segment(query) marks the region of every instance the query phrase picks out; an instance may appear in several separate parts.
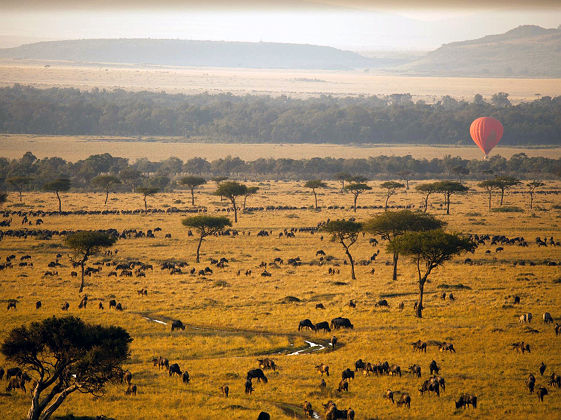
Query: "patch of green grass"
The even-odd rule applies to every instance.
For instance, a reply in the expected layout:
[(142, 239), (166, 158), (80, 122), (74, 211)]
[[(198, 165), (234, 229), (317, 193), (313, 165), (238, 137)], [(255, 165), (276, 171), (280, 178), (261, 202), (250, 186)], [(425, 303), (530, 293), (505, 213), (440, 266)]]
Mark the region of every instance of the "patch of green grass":
[(505, 207), (500, 207), (492, 209), (491, 211), (497, 213), (520, 213), (525, 211), (521, 208), (517, 206), (503, 206)]

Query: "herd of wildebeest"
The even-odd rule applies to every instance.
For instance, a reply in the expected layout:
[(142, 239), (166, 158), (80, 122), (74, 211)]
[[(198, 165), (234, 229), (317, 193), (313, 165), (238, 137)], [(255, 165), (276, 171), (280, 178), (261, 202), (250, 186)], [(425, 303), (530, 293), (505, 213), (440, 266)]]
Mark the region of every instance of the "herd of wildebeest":
[[(373, 362), (360, 359), (354, 363), (354, 369), (345, 368), (335, 391), (341, 393), (348, 392), (357, 376), (384, 375), (401, 377), (404, 373), (420, 380), (425, 369), (430, 373), (420, 384), (418, 390), (421, 395), (426, 393), (438, 396), (446, 390), (445, 369), (434, 360), (425, 368), (416, 363), (412, 364), (406, 369), (386, 361)], [(154, 269), (154, 264), (127, 259), (119, 259), (118, 250), (105, 251), (104, 261), (94, 261), (85, 271), (86, 276), (100, 275), (141, 278)], [(220, 259), (210, 259), (208, 266), (196, 268), (184, 261), (171, 260), (161, 263), (159, 268), (173, 274), (180, 274), (196, 276), (211, 276), (215, 270), (228, 268), (229, 260), (224, 257)], [(553, 372), (546, 374), (547, 366), (542, 362), (535, 374), (530, 374), (525, 381), (528, 392), (536, 394), (540, 402), (549, 393), (547, 386), (561, 388), (561, 376)], [(529, 241), (522, 237), (509, 238), (503, 235), (474, 234), (470, 236), (478, 245), (490, 247), (485, 253), (501, 253), (506, 246), (529, 247)], [(354, 326), (349, 318), (337, 317), (327, 321), (312, 322), (309, 318), (297, 322), (297, 331), (308, 330), (318, 333), (330, 333), (342, 329), (354, 330)], [(257, 383), (268, 384), (266, 370), (278, 370), (278, 364), (272, 357), (258, 359), (258, 367), (252, 367), (248, 370), (243, 387), (245, 393), (251, 395)], [(73, 232), (69, 230), (28, 229), (3, 229), (1, 236), (49, 240), (54, 236), (64, 236)], [(6, 390), (10, 392), (16, 389), (26, 392), (26, 384), (33, 379), (18, 367), (0, 368), (0, 380), (5, 376), (8, 383)], [(170, 378), (177, 376), (187, 385), (192, 381), (186, 368), (159, 355), (152, 359), (154, 367), (166, 370)], [(22, 224), (39, 225), (43, 223), (44, 212), (5, 212), (0, 225), (9, 228), (15, 215), (22, 217)], [(297, 256), (285, 259), (278, 257), (271, 261), (264, 261), (256, 267), (262, 277), (271, 276), (270, 271), (285, 264), (296, 267), (302, 264), (302, 257)], [(326, 420), (345, 419), (355, 419), (355, 411), (351, 408), (342, 409), (331, 400), (322, 405)], [(11, 254), (0, 263), (0, 270), (24, 269), (33, 266), (33, 256)], [(274, 234), (289, 238), (302, 234), (317, 234), (319, 226), (311, 227), (287, 228), (278, 231), (264, 230), (257, 232), (257, 237), (267, 237)], [(138, 238), (153, 238), (163, 230), (157, 227), (145, 231), (134, 229), (119, 231), (112, 229), (105, 231), (121, 239)], [(413, 402), (410, 392), (388, 389), (382, 397), (390, 403), (409, 408)], [(427, 345), (436, 345), (441, 352), (457, 353), (454, 344), (445, 342), (429, 343), (419, 340), (410, 344), (413, 352), (427, 352)], [(59, 276), (58, 267), (66, 267), (63, 254), (57, 253), (44, 269), (43, 277)], [(461, 393), (455, 401), (455, 408), (478, 407), (478, 397), (470, 393)], [(322, 363), (314, 367), (322, 379), (318, 384), (319, 391), (325, 391), (327, 385), (326, 380), (332, 373), (328, 365)], [(138, 386), (133, 381), (133, 374), (128, 370), (123, 372), (122, 381), (126, 386), (126, 395), (137, 395)], [(560, 241), (552, 237), (544, 238), (537, 237), (534, 242), (538, 247), (561, 246)], [(541, 316), (544, 323), (553, 325), (552, 332), (561, 336), (561, 325), (556, 323), (548, 311)], [(513, 350), (522, 353), (531, 353), (531, 344), (523, 341), (511, 344)], [(305, 401), (302, 407), (306, 417), (319, 418), (319, 414), (309, 401)], [(107, 301), (109, 310), (123, 311), (127, 309), (124, 304), (116, 299)], [(322, 250), (317, 250), (314, 256), (319, 257), (319, 266), (329, 263), (332, 259)], [(170, 321), (171, 331), (185, 330), (186, 326), (180, 319)], [(229, 229), (219, 234), (233, 236), (251, 234), (250, 232)], [(519, 323), (532, 323), (533, 313), (524, 313), (519, 316)], [(333, 335), (327, 345), (328, 351), (335, 352), (339, 340)], [(225, 398), (230, 395), (232, 384), (221, 384), (220, 391)], [(84, 294), (76, 305), (80, 310), (88, 306), (88, 295)], [(369, 260), (358, 261), (358, 265), (368, 265), (375, 261), (380, 250), (376, 250)], [(17, 299), (9, 299), (6, 310), (17, 310), (18, 303)], [(251, 275), (256, 266), (243, 270), (238, 270), (237, 275)], [(535, 261), (516, 260), (513, 265), (536, 265)], [(453, 293), (441, 293), (441, 299), (456, 300)], [(375, 306), (390, 307), (387, 299), (380, 299)], [(511, 296), (511, 305), (520, 305), (520, 296)], [(68, 311), (71, 306), (70, 302), (60, 302), (61, 310)], [(555, 266), (558, 262), (545, 258), (541, 264)], [(144, 287), (136, 292), (143, 297), (148, 294), (148, 289)], [(339, 269), (329, 267), (328, 275), (339, 274)], [(264, 420), (271, 417), (263, 411), (257, 419)], [(103, 300), (98, 300), (98, 310), (105, 310)], [(39, 300), (34, 303), (36, 311), (44, 306)], [(322, 303), (316, 303), (316, 310), (326, 309)], [(371, 239), (369, 244), (374, 247), (378, 245), (377, 239)], [(404, 301), (395, 306), (400, 310), (404, 310)], [(476, 264), (469, 258), (465, 258), (464, 264)], [(348, 305), (355, 308), (358, 302), (350, 300)], [(69, 261), (73, 268), (78, 268), (79, 264)], [(71, 271), (70, 276), (77, 277), (78, 271)], [(538, 386), (536, 377), (544, 377)], [(171, 234), (165, 234), (163, 238), (171, 238)]]

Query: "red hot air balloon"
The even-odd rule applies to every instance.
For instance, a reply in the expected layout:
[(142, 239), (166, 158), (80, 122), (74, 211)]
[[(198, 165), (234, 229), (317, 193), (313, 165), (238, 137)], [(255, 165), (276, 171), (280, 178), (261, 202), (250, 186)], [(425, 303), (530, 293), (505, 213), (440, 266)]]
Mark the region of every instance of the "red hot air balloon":
[(498, 120), (491, 117), (482, 117), (473, 121), (470, 127), (470, 133), (473, 140), (484, 153), (486, 158), (489, 152), (498, 144), (502, 137), (504, 129), (502, 125)]

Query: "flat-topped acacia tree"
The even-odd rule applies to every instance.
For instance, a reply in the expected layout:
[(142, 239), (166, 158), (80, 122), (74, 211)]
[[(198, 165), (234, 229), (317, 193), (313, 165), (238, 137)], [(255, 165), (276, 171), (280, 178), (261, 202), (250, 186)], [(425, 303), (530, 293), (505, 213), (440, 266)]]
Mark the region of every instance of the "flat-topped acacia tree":
[(344, 187), (345, 190), (350, 192), (354, 195), (353, 207), (355, 213), (357, 209), (357, 202), (358, 196), (366, 191), (373, 189), (365, 183), (351, 183)]
[(421, 193), (424, 194), (424, 211), (426, 214), (428, 207), (428, 202), (430, 195), (436, 193), (438, 190), (438, 182), (434, 182), (430, 183), (427, 183), (414, 186), (416, 190)]
[(107, 205), (108, 199), (109, 194), (112, 187), (121, 183), (120, 179), (118, 177), (111, 175), (98, 175), (91, 180), (92, 185), (96, 186), (102, 189), (106, 193), (105, 200), (104, 204)]
[(351, 267), (351, 276), (352, 280), (356, 280), (354, 265), (354, 260), (349, 249), (357, 241), (359, 233), (362, 229), (363, 225), (358, 222), (350, 220), (336, 220), (327, 222), (322, 228), (322, 230), (333, 235), (334, 239), (338, 241), (343, 246)]
[(33, 179), (34, 178), (23, 176), (13, 176), (15, 177), (10, 177), (6, 179), (6, 182), (13, 186), (19, 194), (19, 200), (21, 203), (22, 199), (22, 194), (23, 190), (26, 186), (30, 184)]
[(257, 193), (259, 189), (259, 187), (255, 186), (250, 186), (252, 187), (247, 187), (247, 190), (245, 196), (244, 194), (243, 208), (245, 211), (246, 206), (246, 202), (248, 197)]
[(62, 205), (60, 196), (60, 192), (65, 192), (69, 190), (71, 186), (71, 181), (67, 178), (59, 178), (55, 180), (44, 184), (42, 188), (44, 191), (53, 192), (55, 193), (58, 200), (58, 209), (60, 215), (62, 212)]
[(454, 181), (441, 181), (435, 183), (436, 188), (437, 192), (444, 194), (446, 207), (446, 214), (449, 215), (450, 213), (450, 199), (453, 194), (466, 193), (469, 189), (468, 187), (458, 182)]
[(305, 183), (304, 187), (312, 189), (315, 201), (315, 209), (318, 209), (317, 194), (316, 189), (321, 188), (326, 188), (327, 184), (320, 180), (310, 180)]
[(538, 180), (534, 180), (526, 184), (530, 198), (530, 209), (533, 209), (533, 197), (536, 189), (541, 187), (545, 185), (544, 183)]
[(81, 285), (79, 291), (80, 294), (84, 288), (84, 278), (85, 264), (90, 257), (99, 253), (102, 248), (107, 248), (113, 246), (117, 239), (116, 237), (105, 232), (93, 231), (79, 231), (67, 236), (65, 240), (65, 245), (73, 250), (74, 254), (73, 258), (81, 267)]
[(197, 176), (187, 176), (182, 178), (181, 178), (179, 182), (183, 185), (189, 188), (191, 192), (192, 204), (192, 206), (195, 206), (195, 202), (194, 189), (197, 187), (202, 185), (206, 183), (206, 181), (204, 178)]
[(196, 253), (196, 263), (200, 263), (200, 249), (204, 238), (208, 236), (213, 235), (222, 231), (227, 227), (232, 226), (230, 219), (226, 217), (209, 216), (205, 215), (200, 215), (183, 219), (182, 224), (187, 227), (197, 229), (199, 233), (199, 240)]
[(383, 182), (380, 186), (381, 188), (386, 190), (385, 210), (386, 212), (388, 208), (388, 204), (390, 197), (396, 194), (398, 190), (405, 187), (406, 186), (402, 183), (394, 181), (385, 181), (387, 182)]
[(215, 191), (215, 195), (228, 198), (231, 201), (234, 212), (234, 222), (237, 223), (237, 205), (236, 201), (237, 197), (244, 196), (247, 194), (247, 186), (234, 181), (227, 181), (219, 184), (217, 190)]
[(418, 276), (419, 298), (417, 303), (416, 314), (417, 318), (422, 318), (424, 286), (428, 278), (432, 271), (452, 258), (465, 252), (472, 252), (476, 249), (477, 245), (473, 240), (460, 234), (452, 233), (447, 233), (440, 229), (415, 232), (407, 232), (400, 236), (393, 241), (389, 243), (387, 248), (389, 252), (397, 253), (411, 257), (416, 267)]
[(493, 179), (489, 179), (478, 183), (478, 186), (486, 191), (488, 195), (488, 209), (491, 210), (492, 204), (492, 195), (493, 191), (498, 190), (498, 186), (497, 182)]
[(516, 178), (508, 176), (499, 176), (501, 177), (496, 177), (494, 181), (495, 181), (497, 188), (501, 191), (500, 206), (504, 205), (503, 204), (504, 195), (505, 191), (517, 185), (521, 184), (521, 181)]
[(137, 188), (137, 192), (143, 195), (143, 197), (145, 208), (145, 212), (147, 212), (147, 198), (148, 196), (152, 196), (156, 194), (161, 190), (158, 187), (144, 186), (142, 187)]

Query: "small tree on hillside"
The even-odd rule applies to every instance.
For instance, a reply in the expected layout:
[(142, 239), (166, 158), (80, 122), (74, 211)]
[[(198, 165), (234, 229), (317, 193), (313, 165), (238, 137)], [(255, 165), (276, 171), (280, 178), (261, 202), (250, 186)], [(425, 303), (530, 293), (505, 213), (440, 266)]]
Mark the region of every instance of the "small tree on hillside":
[(386, 212), (388, 208), (388, 204), (390, 197), (396, 194), (398, 190), (405, 187), (405, 185), (399, 182), (393, 181), (386, 181), (388, 182), (383, 182), (380, 186), (381, 188), (386, 190), (385, 210)]
[(32, 181), (34, 179), (30, 177), (20, 176), (16, 176), (14, 177), (10, 177), (6, 179), (6, 182), (13, 186), (13, 188), (19, 193), (19, 197), (20, 203), (22, 200), (22, 193), (25, 187), (29, 185)]
[(181, 178), (180, 183), (180, 184), (184, 185), (190, 189), (191, 193), (192, 202), (192, 206), (195, 206), (194, 189), (197, 187), (202, 185), (206, 183), (206, 181), (204, 178), (196, 176), (188, 176)]
[(408, 190), (409, 190), (409, 180), (410, 182), (412, 175), (413, 177), (413, 172), (409, 170), (405, 169), (398, 172), (397, 173), (398, 177), (399, 175), (399, 179), (405, 181), (405, 189)]
[(424, 194), (424, 211), (426, 214), (428, 207), (428, 202), (430, 195), (436, 193), (438, 190), (437, 185), (438, 187), (438, 182), (432, 182), (434, 183), (429, 183), (417, 185), (415, 187), (416, 190), (423, 194)]
[(388, 251), (412, 257), (412, 259), (416, 266), (418, 275), (419, 297), (416, 312), (417, 317), (422, 318), (424, 286), (429, 276), (433, 270), (442, 265), (453, 257), (464, 252), (473, 252), (477, 246), (475, 242), (469, 238), (458, 234), (449, 234), (439, 229), (419, 232), (408, 232), (397, 238), (388, 244)]
[(120, 171), (119, 176), (123, 183), (129, 186), (132, 192), (136, 192), (136, 188), (142, 181), (142, 173), (134, 168), (128, 167)]
[(304, 187), (312, 189), (313, 195), (314, 193), (315, 205), (315, 209), (318, 209), (318, 206), (316, 189), (321, 188), (326, 188), (327, 184), (320, 180), (310, 180), (305, 183)]
[[(431, 215), (405, 210), (394, 212), (388, 211), (379, 214), (364, 223), (364, 230), (374, 235), (380, 235), (383, 239), (392, 243), (400, 236), (409, 231), (427, 231), (441, 228), (447, 224)], [(393, 252), (393, 272), (392, 279), (397, 281), (397, 271), (399, 252)]]
[(545, 185), (544, 183), (538, 180), (533, 180), (527, 184), (529, 196), (530, 196), (530, 209), (533, 209), (533, 196), (535, 192), (536, 189), (541, 187)]
[(115, 176), (111, 175), (100, 175), (92, 178), (92, 185), (96, 186), (103, 189), (106, 194), (105, 196), (105, 200), (104, 204), (107, 205), (108, 199), (109, 194), (112, 187), (121, 183), (120, 179)]
[(504, 177), (499, 177), (495, 178), (495, 182), (497, 187), (501, 192), (500, 206), (504, 205), (503, 204), (503, 200), (505, 191), (513, 187), (514, 186), (521, 184), (520, 180), (517, 179), (513, 177), (507, 176), (502, 176)]
[(103, 393), (105, 385), (110, 382), (116, 382), (123, 376), (122, 364), (130, 358), (130, 344), (132, 340), (129, 334), (120, 327), (87, 324), (75, 317), (57, 318), (53, 316), (40, 322), (34, 322), (30, 325), (18, 327), (11, 330), (2, 344), (1, 351), (7, 360), (16, 364), (31, 375), (35, 381), (31, 393), (31, 405), (27, 414), (26, 420), (48, 420), (70, 394), (77, 391), (98, 396)]
[(339, 172), (334, 175), (334, 179), (341, 182), (341, 191), (344, 191), (345, 187), (345, 183), (346, 181), (350, 181), (352, 177), (349, 173), (345, 172)]
[(156, 194), (160, 191), (160, 189), (156, 187), (144, 186), (137, 189), (137, 192), (143, 195), (143, 197), (145, 208), (145, 212), (147, 212), (147, 198), (148, 196), (152, 196)]
[(362, 229), (362, 225), (361, 223), (349, 220), (335, 220), (327, 223), (322, 229), (324, 231), (332, 234), (335, 240), (338, 240), (343, 247), (348, 258), (351, 268), (351, 275), (352, 281), (356, 279), (354, 267), (354, 260), (349, 250), (350, 247), (357, 241), (359, 233)]
[(62, 212), (62, 207), (60, 195), (60, 192), (65, 192), (69, 190), (71, 186), (70, 180), (66, 178), (59, 178), (43, 185), (43, 190), (46, 191), (55, 193), (58, 200), (58, 210), (60, 215)]
[(453, 194), (468, 192), (469, 188), (468, 187), (458, 182), (452, 181), (442, 181), (435, 184), (437, 192), (444, 194), (446, 209), (446, 214), (450, 215), (450, 199)]
[(237, 210), (238, 210), (236, 202), (237, 197), (241, 196), (245, 196), (247, 193), (247, 186), (233, 181), (227, 181), (229, 182), (224, 182), (219, 185), (215, 193), (217, 195), (228, 198), (231, 201), (234, 212), (235, 219), (235, 223), (237, 223)]
[(182, 220), (183, 226), (194, 228), (198, 230), (200, 235), (196, 253), (196, 263), (200, 263), (200, 248), (204, 238), (208, 236), (216, 234), (224, 230), (225, 227), (233, 226), (230, 219), (226, 217), (218, 217), (201, 215), (187, 218)]
[(113, 246), (117, 239), (115, 236), (103, 232), (95, 231), (80, 231), (67, 236), (65, 240), (65, 245), (73, 250), (74, 253), (73, 260), (81, 265), (81, 285), (79, 291), (81, 293), (84, 287), (84, 276), (85, 264), (90, 257), (95, 255), (100, 252), (101, 249)]
[(496, 190), (498, 190), (498, 186), (497, 182), (493, 179), (489, 179), (478, 183), (478, 186), (486, 191), (488, 195), (488, 209), (491, 210), (492, 204), (492, 192)]
[(350, 192), (352, 193), (354, 197), (353, 206), (354, 212), (356, 212), (357, 206), (357, 202), (358, 196), (364, 192), (372, 189), (371, 187), (364, 183), (351, 183), (351, 184), (346, 185), (345, 190)]
[(244, 196), (243, 207), (244, 211), (246, 207), (246, 202), (248, 197), (252, 195), (255, 195), (259, 189), (259, 187), (255, 186), (250, 186), (252, 187), (247, 187), (247, 191), (245, 195)]

